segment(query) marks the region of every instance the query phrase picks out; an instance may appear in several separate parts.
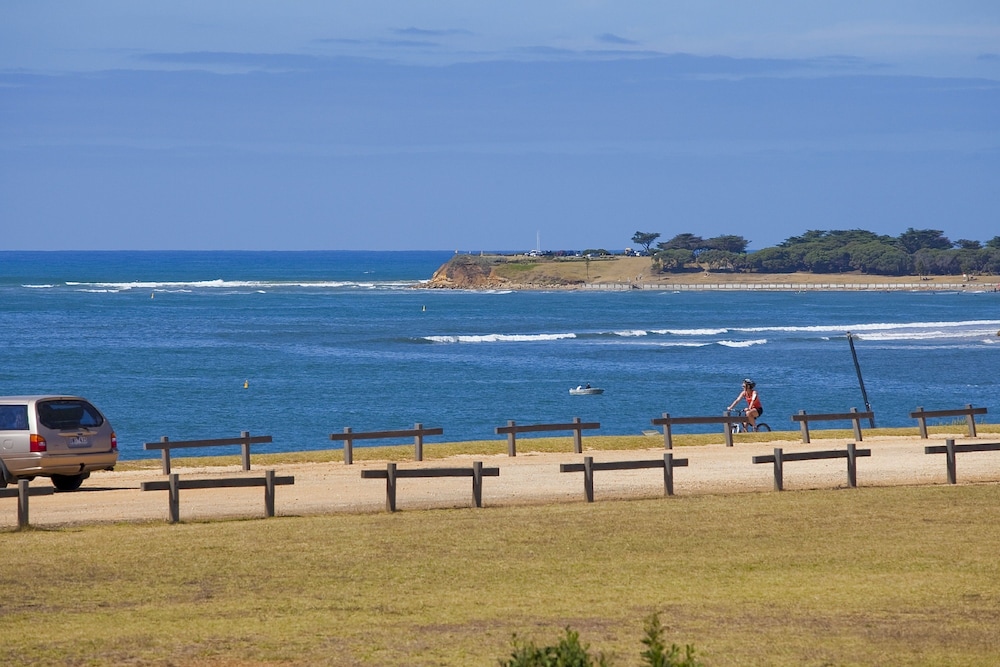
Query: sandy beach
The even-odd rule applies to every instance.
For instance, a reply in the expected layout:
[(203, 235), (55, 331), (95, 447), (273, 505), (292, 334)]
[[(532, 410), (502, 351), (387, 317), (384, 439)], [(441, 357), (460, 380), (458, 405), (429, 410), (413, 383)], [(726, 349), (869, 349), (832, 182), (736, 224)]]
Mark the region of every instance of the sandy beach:
[[(560, 463), (581, 463), (586, 455), (597, 461), (663, 460), (662, 441), (651, 436), (649, 449), (624, 451), (586, 451), (575, 455), (568, 440), (566, 453), (531, 453), (529, 440), (522, 440), (518, 456), (459, 456), (430, 461), (397, 463), (398, 469), (472, 466), (473, 459), (482, 461), (485, 467), (499, 467), (500, 476), (484, 478), (483, 508), (517, 505), (585, 502), (582, 473), (560, 473)], [(167, 479), (157, 470), (94, 473), (77, 492), (30, 497), (30, 525), (44, 527), (102, 523), (168, 521), (168, 492), (139, 490), (142, 482)], [(688, 466), (675, 468), (675, 496), (773, 492), (773, 465), (752, 463), (752, 456), (771, 454), (776, 447), (792, 452), (844, 449), (854, 440), (822, 439), (806, 444), (793, 440), (760, 444), (739, 443), (733, 447), (718, 445), (676, 447), (673, 457), (688, 459)], [(295, 484), (276, 488), (276, 515), (286, 516), (387, 511), (385, 480), (361, 478), (361, 470), (387, 468), (383, 460), (358, 463), (302, 463), (267, 466), (279, 475), (294, 475)], [(872, 456), (858, 459), (858, 487), (947, 484), (945, 455), (925, 455), (924, 446), (944, 444), (945, 438), (953, 438), (957, 443), (997, 441), (993, 433), (972, 440), (959, 433), (922, 440), (918, 437), (870, 437), (857, 446), (870, 449)], [(262, 487), (239, 489), (181, 490), (180, 513), (182, 521), (265, 516)], [(473, 507), (470, 478), (398, 479), (397, 511)], [(630, 471), (599, 471), (595, 473), (595, 501), (664, 496), (662, 468)], [(847, 488), (846, 458), (785, 463), (784, 491)], [(971, 452), (957, 455), (958, 484), (993, 483), (1000, 481), (1000, 455), (996, 452)], [(216, 477), (263, 476), (264, 466), (253, 465), (251, 472), (243, 472), (237, 462), (230, 466), (188, 468), (173, 466), (182, 480)], [(0, 498), (0, 528), (17, 527), (17, 498)], [(48, 486), (48, 480), (38, 479), (32, 485)]]

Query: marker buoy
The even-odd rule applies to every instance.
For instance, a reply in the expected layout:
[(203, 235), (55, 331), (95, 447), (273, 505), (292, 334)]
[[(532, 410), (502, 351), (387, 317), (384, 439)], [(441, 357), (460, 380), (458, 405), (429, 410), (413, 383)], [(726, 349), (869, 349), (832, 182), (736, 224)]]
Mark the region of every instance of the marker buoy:
[(248, 380), (245, 380), (243, 387), (245, 389), (249, 388), (248, 387)]

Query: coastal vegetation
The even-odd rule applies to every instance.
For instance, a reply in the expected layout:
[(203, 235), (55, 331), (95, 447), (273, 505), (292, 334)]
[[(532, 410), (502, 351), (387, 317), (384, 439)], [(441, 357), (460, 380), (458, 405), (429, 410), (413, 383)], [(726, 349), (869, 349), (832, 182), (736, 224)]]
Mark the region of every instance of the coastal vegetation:
[(715, 271), (775, 273), (808, 272), (822, 274), (857, 272), (867, 274), (896, 276), (915, 275), (1000, 274), (1000, 235), (984, 242), (962, 238), (952, 243), (940, 230), (910, 228), (896, 237), (860, 230), (808, 231), (800, 236), (791, 237), (775, 246), (747, 253), (749, 242), (741, 236), (727, 235), (706, 239), (690, 233), (679, 233), (668, 241), (656, 242), (660, 233), (636, 231), (631, 241), (642, 247), (651, 257), (654, 272)]

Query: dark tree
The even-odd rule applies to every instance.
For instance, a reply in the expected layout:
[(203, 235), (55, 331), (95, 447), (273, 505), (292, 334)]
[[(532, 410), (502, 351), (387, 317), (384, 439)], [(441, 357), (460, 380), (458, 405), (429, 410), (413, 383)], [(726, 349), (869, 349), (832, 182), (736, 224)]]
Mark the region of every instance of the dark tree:
[(681, 233), (666, 242), (662, 242), (656, 245), (662, 250), (688, 250), (694, 252), (706, 247), (705, 242), (701, 237), (690, 233)]
[(723, 235), (705, 240), (704, 246), (711, 250), (718, 250), (733, 253), (745, 253), (749, 242), (744, 237), (735, 235)]
[(651, 245), (661, 236), (660, 233), (650, 233), (637, 231), (632, 238), (632, 242), (643, 247), (646, 253), (649, 254)]
[(916, 230), (911, 227), (897, 238), (903, 250), (912, 255), (921, 250), (946, 250), (952, 248), (952, 243), (948, 238), (943, 236), (943, 230)]

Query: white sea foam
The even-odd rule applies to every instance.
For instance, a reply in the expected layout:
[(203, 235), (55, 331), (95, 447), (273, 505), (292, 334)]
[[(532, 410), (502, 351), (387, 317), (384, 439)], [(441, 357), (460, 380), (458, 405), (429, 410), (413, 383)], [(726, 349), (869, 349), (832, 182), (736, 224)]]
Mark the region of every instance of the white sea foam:
[(614, 334), (618, 336), (627, 337), (643, 337), (648, 335), (648, 332), (644, 330), (625, 330), (623, 331), (615, 331)]
[(798, 332), (817, 333), (836, 332), (845, 333), (849, 331), (853, 333), (868, 331), (882, 331), (900, 329), (928, 329), (955, 328), (985, 326), (995, 327), (1000, 325), (1000, 320), (970, 320), (968, 321), (942, 322), (879, 323), (859, 323), (847, 325), (788, 326), (735, 328), (732, 330), (751, 333), (768, 332), (786, 332), (793, 333)]
[(738, 341), (723, 340), (716, 342), (720, 345), (735, 348), (744, 348), (756, 345), (762, 345), (767, 343), (767, 339), (754, 339), (756, 340)]
[[(273, 289), (341, 289), (345, 288), (364, 289), (404, 289), (416, 284), (416, 281), (387, 281), (383, 282), (363, 281), (284, 281), (234, 280), (215, 279), (195, 281), (140, 281), (118, 282), (88, 282), (68, 281), (63, 285), (80, 291), (95, 290), (119, 291), (142, 290), (244, 290), (248, 289), (257, 291)], [(54, 288), (58, 285), (24, 285), (33, 288)]]
[(910, 340), (915, 341), (945, 339), (978, 339), (984, 336), (988, 336), (993, 332), (983, 329), (975, 329), (971, 330), (937, 330), (903, 331), (873, 332), (856, 335), (857, 339), (868, 341), (901, 341)]
[(724, 334), (730, 330), (723, 328), (704, 328), (702, 329), (665, 329), (653, 330), (652, 333), (660, 335), (695, 336), (707, 336)]
[(676, 341), (674, 342), (663, 342), (655, 344), (661, 347), (687, 347), (696, 348), (708, 346), (715, 343), (709, 342), (686, 342)]
[(425, 340), (438, 343), (483, 343), (506, 342), (529, 342), (550, 341), (576, 338), (576, 334), (569, 333), (561, 334), (496, 334), (474, 335), (428, 336), (424, 337)]

